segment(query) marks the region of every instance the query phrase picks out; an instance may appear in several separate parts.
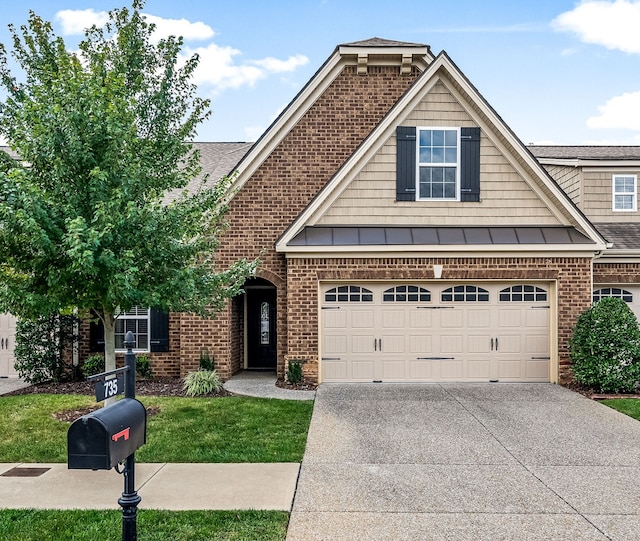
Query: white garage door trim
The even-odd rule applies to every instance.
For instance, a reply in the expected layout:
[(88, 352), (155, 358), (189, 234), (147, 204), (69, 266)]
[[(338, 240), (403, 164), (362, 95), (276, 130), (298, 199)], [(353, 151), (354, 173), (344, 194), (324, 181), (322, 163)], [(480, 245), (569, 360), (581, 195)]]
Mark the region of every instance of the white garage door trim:
[(320, 382), (368, 382), (375, 381), (398, 382), (467, 381), (550, 382), (552, 287), (550, 283), (522, 282), (438, 282), (424, 283), (398, 282), (360, 282), (322, 283), (320, 289)]

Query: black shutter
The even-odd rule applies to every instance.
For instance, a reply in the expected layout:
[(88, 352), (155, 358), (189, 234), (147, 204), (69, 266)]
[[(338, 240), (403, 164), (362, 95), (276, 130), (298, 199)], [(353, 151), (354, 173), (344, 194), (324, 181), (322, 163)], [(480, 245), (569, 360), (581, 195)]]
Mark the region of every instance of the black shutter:
[(150, 352), (169, 352), (169, 315), (166, 313), (156, 309), (150, 309)]
[(104, 325), (101, 320), (96, 317), (95, 314), (91, 314), (96, 319), (90, 322), (90, 352), (102, 352), (105, 350)]
[(396, 169), (396, 201), (416, 201), (416, 127), (398, 126), (396, 130), (397, 144)]
[(476, 127), (464, 128), (461, 129), (461, 172), (460, 176), (461, 180), (461, 202), (480, 202), (480, 128)]

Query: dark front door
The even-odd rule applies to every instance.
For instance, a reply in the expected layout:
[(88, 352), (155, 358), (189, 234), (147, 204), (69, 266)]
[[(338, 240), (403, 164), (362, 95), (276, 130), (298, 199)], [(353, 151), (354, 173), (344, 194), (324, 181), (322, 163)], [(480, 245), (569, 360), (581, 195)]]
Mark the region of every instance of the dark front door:
[(275, 288), (246, 289), (247, 301), (247, 343), (248, 353), (247, 368), (275, 369), (277, 357), (276, 322), (276, 292)]

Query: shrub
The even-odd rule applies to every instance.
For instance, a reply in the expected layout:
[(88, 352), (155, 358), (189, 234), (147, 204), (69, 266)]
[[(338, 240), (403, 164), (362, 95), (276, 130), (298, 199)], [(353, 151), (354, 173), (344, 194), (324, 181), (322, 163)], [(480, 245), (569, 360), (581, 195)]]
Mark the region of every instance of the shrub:
[(17, 321), (14, 353), (15, 359), (14, 366), (20, 377), (29, 383), (38, 383), (51, 380), (58, 382), (68, 377), (73, 377), (74, 372), (72, 363), (71, 348), (73, 344), (78, 339), (73, 329), (78, 319), (71, 315), (50, 314), (31, 320), (22, 318)]
[(214, 362), (214, 358), (210, 356), (208, 349), (203, 349), (200, 353), (199, 366), (200, 370), (211, 371), (215, 370)]
[(183, 390), (187, 397), (202, 396), (219, 392), (222, 386), (219, 378), (215, 370), (198, 370), (188, 374), (184, 380)]
[(85, 379), (96, 374), (101, 373), (105, 371), (105, 360), (103, 354), (96, 354), (91, 356), (90, 356), (83, 362), (81, 370), (83, 375)]
[(136, 355), (136, 372), (139, 377), (147, 379), (151, 378), (153, 374), (151, 365), (149, 359), (146, 355)]
[(640, 329), (635, 315), (623, 300), (611, 297), (602, 299), (580, 315), (574, 329), (570, 344), (570, 352), (573, 363), (574, 376), (577, 382), (591, 387), (600, 392), (632, 392), (640, 379)]
[(302, 361), (298, 360), (291, 360), (288, 362), (287, 379), (290, 383), (294, 384), (301, 383), (303, 374), (302, 371)]

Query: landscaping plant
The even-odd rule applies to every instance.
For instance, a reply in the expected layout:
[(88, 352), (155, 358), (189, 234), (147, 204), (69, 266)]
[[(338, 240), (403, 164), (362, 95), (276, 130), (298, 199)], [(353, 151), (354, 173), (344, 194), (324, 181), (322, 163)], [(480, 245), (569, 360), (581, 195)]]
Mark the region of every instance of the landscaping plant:
[(215, 370), (200, 370), (189, 373), (185, 378), (183, 389), (187, 397), (203, 396), (212, 394), (218, 392), (222, 386), (218, 375)]
[(298, 360), (290, 360), (288, 364), (287, 379), (290, 383), (295, 384), (302, 382), (302, 361)]
[(575, 380), (600, 392), (631, 392), (635, 390), (640, 378), (640, 329), (635, 315), (621, 298), (607, 297), (600, 300), (580, 315), (574, 329), (570, 344), (570, 350)]

